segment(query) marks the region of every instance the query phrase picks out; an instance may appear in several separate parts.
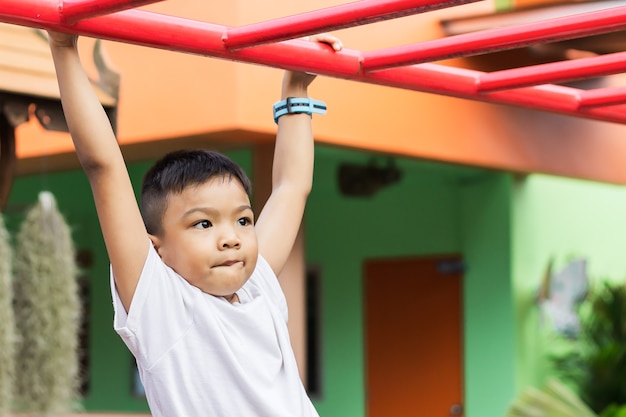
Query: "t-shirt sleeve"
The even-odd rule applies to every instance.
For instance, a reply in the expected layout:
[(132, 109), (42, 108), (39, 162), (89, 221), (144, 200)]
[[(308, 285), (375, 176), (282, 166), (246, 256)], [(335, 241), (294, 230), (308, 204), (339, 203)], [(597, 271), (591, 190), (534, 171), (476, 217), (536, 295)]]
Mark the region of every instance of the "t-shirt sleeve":
[(182, 337), (192, 324), (193, 320), (193, 305), (196, 298), (195, 287), (191, 286), (181, 277), (164, 264), (149, 241), (149, 251), (134, 294), (129, 311), (125, 310), (115, 286), (114, 277), (111, 270), (111, 289), (114, 307), (114, 328), (137, 359), (143, 361), (149, 366), (157, 361), (178, 340)]
[(256, 268), (250, 280), (252, 285), (256, 285), (262, 293), (269, 297), (273, 305), (277, 307), (286, 322), (288, 321), (288, 309), (286, 299), (277, 277), (267, 261), (259, 254)]

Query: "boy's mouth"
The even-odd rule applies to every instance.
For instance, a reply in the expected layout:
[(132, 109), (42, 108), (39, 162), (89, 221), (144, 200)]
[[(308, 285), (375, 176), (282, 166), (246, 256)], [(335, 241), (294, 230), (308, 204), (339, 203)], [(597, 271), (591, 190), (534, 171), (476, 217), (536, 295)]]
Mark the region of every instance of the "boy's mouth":
[(243, 261), (237, 260), (229, 260), (216, 265), (218, 267), (228, 267), (239, 263), (243, 263)]

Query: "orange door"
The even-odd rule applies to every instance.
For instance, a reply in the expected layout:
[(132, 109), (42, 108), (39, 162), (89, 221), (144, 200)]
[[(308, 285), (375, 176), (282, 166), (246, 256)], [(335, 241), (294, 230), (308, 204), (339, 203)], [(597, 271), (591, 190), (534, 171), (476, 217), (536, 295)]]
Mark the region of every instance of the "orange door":
[(425, 258), (397, 259), (368, 261), (365, 265), (365, 304), (367, 417), (435, 417), (462, 416), (462, 323), (461, 319), (462, 303), (461, 293), (462, 265), (459, 256), (440, 256)]

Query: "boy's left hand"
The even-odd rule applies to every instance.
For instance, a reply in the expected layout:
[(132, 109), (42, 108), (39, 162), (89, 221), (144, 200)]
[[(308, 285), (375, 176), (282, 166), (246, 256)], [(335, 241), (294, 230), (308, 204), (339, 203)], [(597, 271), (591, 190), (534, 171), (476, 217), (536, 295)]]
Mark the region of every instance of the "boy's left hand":
[[(317, 74), (306, 72), (286, 71), (283, 86), (286, 88), (297, 86), (300, 88), (306, 89), (315, 78), (316, 78)], [(326, 44), (332, 48), (335, 52), (340, 51), (343, 47), (342, 42), (335, 36), (328, 33), (319, 33), (321, 34), (312, 35), (303, 39), (313, 42), (320, 42)]]
[(304, 39), (314, 42), (321, 42), (326, 44), (332, 47), (336, 51), (340, 51), (343, 46), (341, 41), (335, 36), (331, 34), (327, 33), (322, 33), (320, 34), (312, 35)]

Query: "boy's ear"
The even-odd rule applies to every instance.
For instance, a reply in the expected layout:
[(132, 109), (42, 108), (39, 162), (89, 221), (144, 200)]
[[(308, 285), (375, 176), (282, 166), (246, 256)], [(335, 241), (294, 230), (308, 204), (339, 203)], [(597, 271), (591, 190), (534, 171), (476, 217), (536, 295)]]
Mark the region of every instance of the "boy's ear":
[(149, 238), (152, 242), (153, 246), (157, 252), (157, 254), (161, 257), (162, 257), (161, 250), (161, 243), (160, 239), (156, 236), (151, 234), (148, 234)]

